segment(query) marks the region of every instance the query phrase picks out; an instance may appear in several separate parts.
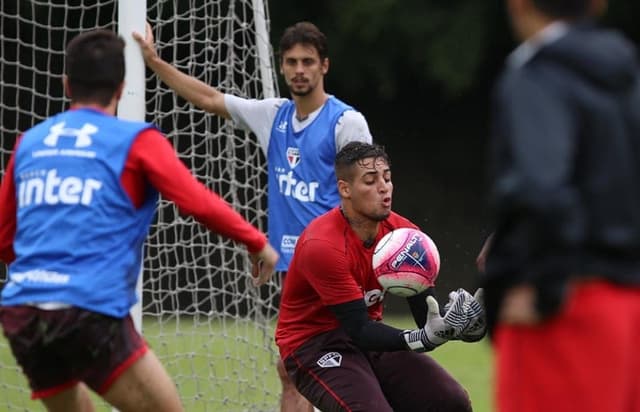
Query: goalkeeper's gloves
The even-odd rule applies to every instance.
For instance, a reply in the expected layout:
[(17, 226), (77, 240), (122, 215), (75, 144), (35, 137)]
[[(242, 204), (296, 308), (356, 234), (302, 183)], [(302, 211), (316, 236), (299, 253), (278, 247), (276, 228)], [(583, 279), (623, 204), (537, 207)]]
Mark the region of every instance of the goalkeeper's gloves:
[(467, 322), (462, 331), (456, 338), (466, 342), (475, 342), (481, 340), (485, 335), (487, 322), (483, 299), (483, 289), (479, 288), (473, 296), (462, 287), (457, 290), (449, 293), (449, 302), (444, 306), (445, 312), (452, 307), (457, 307), (456, 311), (466, 313)]
[(440, 316), (440, 311), (438, 303), (433, 296), (427, 296), (426, 301), (428, 307), (426, 324), (423, 328), (412, 330), (404, 330), (403, 336), (408, 347), (412, 350), (418, 352), (424, 352), (432, 350), (449, 340), (457, 338), (462, 331), (466, 323), (466, 314), (458, 311), (458, 305), (453, 305), (449, 307), (444, 316)]

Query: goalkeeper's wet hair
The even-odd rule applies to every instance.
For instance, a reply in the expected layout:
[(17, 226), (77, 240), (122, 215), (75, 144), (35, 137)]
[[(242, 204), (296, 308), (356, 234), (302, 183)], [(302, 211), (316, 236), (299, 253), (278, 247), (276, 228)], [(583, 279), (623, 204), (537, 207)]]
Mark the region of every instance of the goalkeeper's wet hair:
[(279, 55), (281, 60), (283, 54), (298, 44), (310, 46), (316, 49), (321, 61), (328, 57), (328, 43), (325, 34), (319, 30), (319, 28), (310, 22), (302, 21), (304, 22), (299, 22), (287, 28), (281, 38), (279, 45)]
[(373, 158), (377, 160), (380, 159), (385, 161), (390, 167), (391, 161), (383, 146), (376, 144), (372, 144), (361, 142), (351, 142), (346, 145), (337, 153), (334, 165), (336, 175), (339, 180), (350, 180), (351, 170), (352, 166), (363, 161), (365, 159)]
[(66, 49), (65, 74), (67, 75), (72, 101), (86, 103), (97, 103), (104, 106), (108, 105), (116, 91), (124, 80), (125, 73), (124, 40), (114, 32), (109, 30), (100, 29), (86, 32), (78, 35), (69, 42)]

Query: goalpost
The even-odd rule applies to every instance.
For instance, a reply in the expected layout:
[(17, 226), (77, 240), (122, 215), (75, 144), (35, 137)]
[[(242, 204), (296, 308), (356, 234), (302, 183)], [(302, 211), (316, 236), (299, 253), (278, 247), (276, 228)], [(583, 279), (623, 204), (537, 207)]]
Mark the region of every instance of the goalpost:
[[(159, 54), (180, 69), (224, 91), (247, 97), (263, 98), (277, 95), (270, 42), (267, 0), (145, 0), (125, 0), (1, 0), (0, 5), (0, 73), (0, 171), (4, 171), (16, 138), (20, 133), (47, 117), (69, 107), (61, 86), (64, 48), (73, 36), (88, 29), (103, 28), (118, 31), (127, 41), (127, 85), (118, 115), (154, 122), (167, 136), (184, 162), (202, 182), (220, 194), (251, 222), (264, 230), (266, 225), (266, 181), (264, 157), (255, 139), (233, 129), (230, 123), (194, 108), (176, 95), (146, 69), (130, 36), (131, 28), (144, 34), (144, 18), (152, 25)], [(144, 335), (176, 382), (186, 411), (272, 411), (277, 409), (280, 388), (274, 365), (277, 354), (273, 338), (276, 286), (273, 282), (257, 290), (251, 286), (247, 254), (243, 247), (209, 232), (192, 219), (181, 216), (172, 204), (161, 198), (156, 219), (145, 246), (146, 256), (140, 288), (141, 299), (137, 315)], [(29, 388), (11, 356), (5, 339), (0, 337), (0, 410), (32, 410), (38, 406), (29, 399)], [(7, 279), (3, 266), (0, 270), (0, 285)]]

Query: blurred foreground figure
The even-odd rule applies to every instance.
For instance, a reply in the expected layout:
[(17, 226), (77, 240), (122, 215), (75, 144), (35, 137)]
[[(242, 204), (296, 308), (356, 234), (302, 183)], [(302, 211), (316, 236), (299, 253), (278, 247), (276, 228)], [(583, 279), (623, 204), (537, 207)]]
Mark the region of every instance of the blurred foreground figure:
[(640, 340), (640, 165), (640, 81), (638, 61), (633, 45), (617, 32), (597, 27), (591, 19), (604, 10), (604, 1), (578, 0), (505, 0), (515, 35), (523, 42), (508, 59), (505, 70), (495, 88), (491, 150), (491, 198), (496, 220), (495, 232), (483, 253), (488, 253), (483, 281), (489, 326), (496, 352), (496, 405), (499, 412), (640, 411), (640, 353), (635, 347)]

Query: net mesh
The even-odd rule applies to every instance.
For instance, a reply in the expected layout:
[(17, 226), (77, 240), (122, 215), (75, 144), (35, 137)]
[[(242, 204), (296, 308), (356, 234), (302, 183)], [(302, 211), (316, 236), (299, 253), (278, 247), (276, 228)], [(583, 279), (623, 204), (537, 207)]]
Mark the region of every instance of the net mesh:
[[(181, 216), (172, 204), (161, 198), (156, 219), (146, 243), (142, 306), (144, 335), (175, 381), (186, 409), (190, 411), (259, 411), (276, 410), (279, 386), (274, 366), (276, 354), (273, 338), (274, 297), (279, 288), (274, 282), (257, 290), (250, 286), (247, 256), (244, 247), (210, 232), (190, 218)], [(45, 1), (3, 0), (0, 4), (0, 68), (3, 76), (0, 85), (0, 168), (4, 171), (17, 135), (43, 119), (68, 107), (61, 84), (64, 49), (68, 41), (79, 32), (99, 27), (117, 31), (118, 7), (116, 0), (51, 0)], [(223, 91), (246, 97), (264, 97), (257, 50), (253, 0), (221, 0), (159, 1), (147, 0), (147, 17), (153, 28), (157, 48), (163, 59)], [(264, 230), (266, 223), (266, 180), (263, 155), (255, 140), (243, 132), (234, 131), (230, 123), (193, 107), (177, 96), (147, 70), (146, 93), (147, 121), (155, 122), (173, 144), (180, 157), (199, 179), (221, 195), (252, 223)], [(0, 339), (0, 410), (35, 410), (39, 405), (28, 399), (29, 389), (10, 353), (5, 339)], [(0, 283), (6, 282), (6, 270), (2, 268)]]

